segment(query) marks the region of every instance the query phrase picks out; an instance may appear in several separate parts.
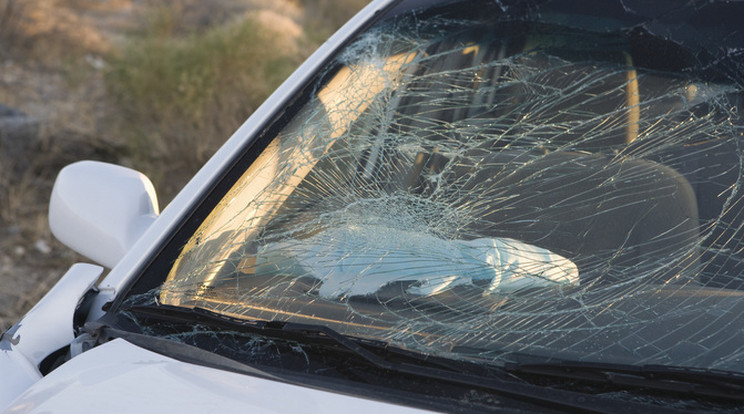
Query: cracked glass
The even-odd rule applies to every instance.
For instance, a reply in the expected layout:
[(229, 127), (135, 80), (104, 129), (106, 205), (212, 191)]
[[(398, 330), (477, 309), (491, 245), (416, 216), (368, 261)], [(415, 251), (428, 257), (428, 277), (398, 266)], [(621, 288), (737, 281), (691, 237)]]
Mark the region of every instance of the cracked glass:
[(563, 2), (482, 2), (401, 12), (363, 32), (323, 69), (305, 103), (237, 180), (185, 244), (154, 298), (160, 303), (187, 308), (202, 308), (237, 319), (290, 321), (325, 325), (347, 335), (386, 341), (398, 347), (448, 358), (495, 363), (549, 359), (685, 366), (744, 371), (744, 274), (742, 174), (742, 49), (725, 43), (741, 40), (722, 26), (700, 21), (708, 9), (691, 1), (660, 12), (632, 2), (611, 2), (618, 11), (598, 12), (557, 7)]

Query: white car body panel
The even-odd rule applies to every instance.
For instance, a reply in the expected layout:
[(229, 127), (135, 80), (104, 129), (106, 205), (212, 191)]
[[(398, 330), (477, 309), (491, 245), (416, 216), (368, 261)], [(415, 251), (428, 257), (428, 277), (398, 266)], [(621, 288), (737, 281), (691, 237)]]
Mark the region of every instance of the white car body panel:
[(185, 363), (142, 349), (121, 339), (117, 339), (86, 352), (65, 364), (45, 377), (11, 403), (2, 413), (22, 414), (100, 412), (110, 413), (217, 412), (221, 414), (238, 413), (347, 413), (353, 410), (355, 414), (374, 413), (416, 413), (425, 411), (322, 391)]
[(32, 364), (21, 354), (17, 352), (10, 352), (0, 351), (0, 368), (5, 376), (12, 376), (13, 381), (4, 381), (0, 383), (0, 407), (4, 406), (26, 390), (42, 378), (41, 374), (36, 367)]
[(0, 373), (4, 374), (0, 380), (0, 407), (4, 406), (19, 394), (40, 379), (41, 375), (37, 368), (44, 358), (56, 350), (69, 344), (74, 339), (73, 322), (75, 311), (81, 299), (99, 278), (103, 270), (100, 266), (85, 264), (77, 264), (72, 266), (50, 291), (12, 328), (2, 335), (0, 342)]

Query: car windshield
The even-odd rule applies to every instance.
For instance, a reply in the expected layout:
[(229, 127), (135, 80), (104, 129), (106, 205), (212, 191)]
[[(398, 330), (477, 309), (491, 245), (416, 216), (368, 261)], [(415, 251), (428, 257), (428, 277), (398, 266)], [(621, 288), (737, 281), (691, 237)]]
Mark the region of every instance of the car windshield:
[(236, 319), (301, 322), (328, 326), (343, 334), (382, 341), (416, 352), (457, 360), (493, 363), (553, 359), (631, 364), (660, 364), (744, 372), (744, 243), (742, 97), (742, 49), (729, 45), (741, 36), (702, 17), (716, 5), (667, 11), (561, 9), (562, 2), (530, 2), (525, 8), (503, 2), (452, 2), (410, 11), (396, 9), (357, 36), (316, 77), (298, 111), (263, 140), (263, 150), (231, 186), (180, 249), (163, 283), (150, 298), (158, 303), (185, 308), (201, 308)]

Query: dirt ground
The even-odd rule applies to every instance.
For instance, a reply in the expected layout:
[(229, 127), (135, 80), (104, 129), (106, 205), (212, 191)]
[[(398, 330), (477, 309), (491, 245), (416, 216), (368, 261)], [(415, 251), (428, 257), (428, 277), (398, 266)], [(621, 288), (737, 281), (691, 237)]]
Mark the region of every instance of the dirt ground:
[[(107, 53), (122, 43), (126, 35), (141, 28), (145, 8), (150, 0), (0, 0), (0, 104), (19, 110), (28, 116), (39, 129), (32, 137), (24, 137), (22, 142), (12, 148), (0, 142), (0, 330), (6, 330), (41, 297), (61, 277), (72, 263), (86, 261), (55, 240), (48, 229), (47, 208), (53, 180), (60, 168), (77, 160), (91, 158), (127, 164), (126, 160), (116, 159), (112, 153), (119, 143), (108, 132), (104, 120), (105, 105), (103, 79)], [(199, 0), (169, 0), (196, 11), (190, 19), (228, 19), (246, 13), (257, 13), (259, 19), (273, 26), (282, 22), (291, 27), (298, 14), (297, 2), (293, 0), (218, 0), (208, 3), (213, 12), (206, 14)]]

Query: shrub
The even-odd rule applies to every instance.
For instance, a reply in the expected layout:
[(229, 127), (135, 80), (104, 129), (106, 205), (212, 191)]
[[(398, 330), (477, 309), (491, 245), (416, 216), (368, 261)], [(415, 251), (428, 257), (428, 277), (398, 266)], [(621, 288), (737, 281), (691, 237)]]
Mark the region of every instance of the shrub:
[(189, 35), (184, 38), (170, 37), (158, 34), (134, 40), (124, 49), (120, 57), (112, 62), (106, 81), (110, 95), (115, 101), (117, 110), (115, 120), (119, 134), (126, 139), (130, 157), (135, 166), (150, 174), (156, 182), (166, 180), (171, 185), (161, 186), (167, 194), (177, 191), (184, 180), (203, 164), (209, 157), (298, 64), (298, 58), (286, 54), (276, 47), (271, 36), (249, 19), (242, 22)]

